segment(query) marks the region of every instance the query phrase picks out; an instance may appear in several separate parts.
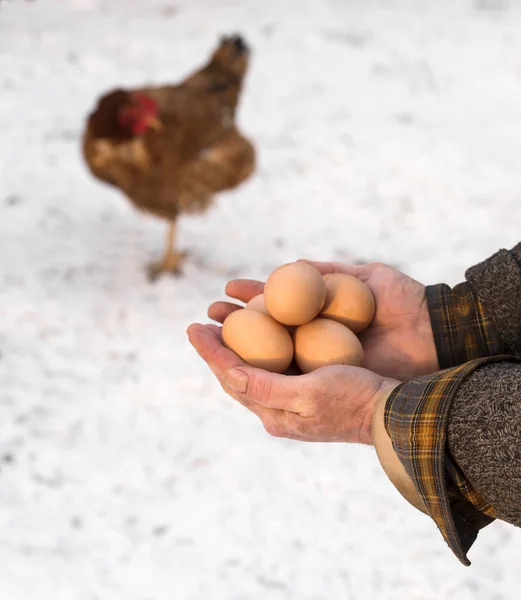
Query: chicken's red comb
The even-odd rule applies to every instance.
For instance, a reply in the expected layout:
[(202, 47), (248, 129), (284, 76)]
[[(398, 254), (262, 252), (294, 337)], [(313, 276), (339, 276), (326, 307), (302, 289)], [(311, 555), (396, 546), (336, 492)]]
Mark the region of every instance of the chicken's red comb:
[(136, 101), (140, 105), (144, 111), (149, 112), (155, 112), (157, 109), (157, 105), (156, 101), (149, 96), (145, 94), (137, 93), (132, 94), (132, 99)]

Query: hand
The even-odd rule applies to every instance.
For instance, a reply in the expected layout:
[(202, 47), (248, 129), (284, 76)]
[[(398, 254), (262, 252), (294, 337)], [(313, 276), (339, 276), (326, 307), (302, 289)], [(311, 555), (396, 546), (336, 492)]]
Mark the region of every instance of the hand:
[(189, 326), (188, 333), (190, 342), (216, 376), (226, 392), (259, 417), (268, 433), (276, 437), (284, 437), (302, 441), (372, 443), (371, 427), (375, 404), (383, 394), (389, 394), (399, 382), (381, 377), (367, 370), (355, 367), (340, 366), (324, 367), (306, 375), (294, 376), (281, 375), (248, 366), (234, 353), (222, 344), (221, 329), (215, 325), (194, 325)]
[[(359, 335), (365, 352), (364, 367), (384, 377), (392, 377), (403, 381), (438, 371), (439, 365), (428, 311), (424, 285), (391, 267), (378, 263), (363, 265), (350, 265), (334, 262), (327, 263), (307, 261), (318, 269), (322, 274), (343, 273), (357, 277), (371, 289), (376, 301), (376, 312), (374, 320), (368, 328)], [(263, 291), (263, 283), (250, 280), (235, 280), (228, 283), (226, 292), (230, 297), (246, 302)], [(238, 305), (226, 302), (216, 302), (209, 307), (208, 314), (210, 318), (222, 323), (231, 312), (238, 309)]]

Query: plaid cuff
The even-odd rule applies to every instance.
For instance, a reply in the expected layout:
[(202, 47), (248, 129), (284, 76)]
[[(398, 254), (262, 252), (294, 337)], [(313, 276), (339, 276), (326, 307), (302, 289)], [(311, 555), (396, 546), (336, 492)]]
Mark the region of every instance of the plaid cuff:
[(482, 365), (500, 360), (517, 360), (511, 356), (497, 356), (480, 359), (399, 385), (388, 398), (385, 411), (385, 426), (393, 444), (393, 448), (424, 502), (431, 517), (435, 522), (450, 548), (464, 565), (471, 565), (466, 555), (476, 538), (478, 531), (490, 523), (496, 516), (494, 509), (477, 492), (449, 456), (446, 446), (447, 425), (452, 402), (463, 380)]
[(444, 284), (427, 286), (426, 293), (429, 312), (440, 368), (443, 369), (464, 364), (474, 359), (512, 353), (509, 347), (502, 340), (492, 322), (485, 313), (482, 304), (467, 281), (456, 286), (452, 289)]

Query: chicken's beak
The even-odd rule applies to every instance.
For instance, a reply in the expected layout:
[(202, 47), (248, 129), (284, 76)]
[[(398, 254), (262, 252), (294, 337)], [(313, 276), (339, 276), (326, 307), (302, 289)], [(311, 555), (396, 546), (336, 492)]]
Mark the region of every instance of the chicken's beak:
[(160, 119), (157, 117), (151, 117), (147, 122), (149, 128), (153, 129), (155, 131), (159, 132), (163, 130), (164, 126)]

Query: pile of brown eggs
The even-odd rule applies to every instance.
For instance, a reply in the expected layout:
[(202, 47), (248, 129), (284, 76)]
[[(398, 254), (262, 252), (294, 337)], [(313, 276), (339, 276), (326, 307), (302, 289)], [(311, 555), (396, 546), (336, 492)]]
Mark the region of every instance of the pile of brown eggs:
[(361, 366), (364, 357), (363, 348), (356, 334), (364, 330), (373, 320), (375, 312), (375, 300), (369, 288), (357, 278), (344, 274), (331, 274), (323, 276), (316, 268), (305, 262), (295, 262), (278, 267), (269, 277), (265, 285), (264, 293), (252, 299), (245, 307), (230, 314), (223, 323), (222, 334), (224, 344), (249, 365), (277, 373), (285, 373), (294, 360), (301, 373), (308, 373), (326, 365), (344, 365)]

